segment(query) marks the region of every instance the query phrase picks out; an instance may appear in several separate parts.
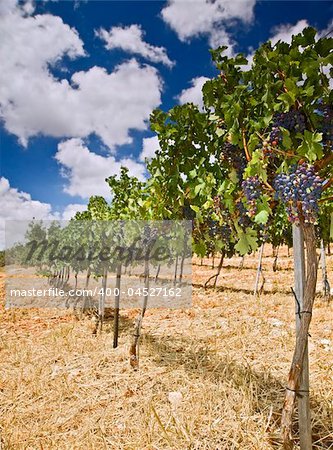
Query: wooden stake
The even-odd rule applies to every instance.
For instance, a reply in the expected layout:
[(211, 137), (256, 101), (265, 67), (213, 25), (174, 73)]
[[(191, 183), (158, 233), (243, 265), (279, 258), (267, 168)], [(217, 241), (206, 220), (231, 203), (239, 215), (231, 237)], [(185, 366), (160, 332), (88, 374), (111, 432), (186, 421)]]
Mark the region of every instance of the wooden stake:
[(147, 294), (143, 299), (142, 309), (140, 314), (137, 318), (135, 324), (133, 338), (130, 348), (130, 364), (136, 371), (139, 367), (139, 340), (141, 335), (141, 331), (143, 319), (145, 314), (148, 302), (149, 296), (149, 261), (146, 257), (145, 264), (145, 281), (144, 286), (146, 290)]
[(155, 279), (155, 282), (157, 282), (159, 276), (161, 265), (159, 264), (157, 268)]
[[(262, 262), (264, 246), (264, 242), (260, 247), (258, 264), (257, 271), (255, 284), (254, 291), (254, 295), (258, 295), (259, 291), (259, 287), (260, 275), (264, 276), (263, 275), (262, 272)], [(263, 283), (264, 285), (264, 280), (265, 280), (263, 276), (263, 278)], [(262, 284), (262, 286), (261, 291), (263, 287), (263, 285)]]
[(321, 241), (321, 254), (320, 259), (321, 259), (322, 279), (322, 292), (323, 296), (329, 300), (330, 298), (330, 285), (328, 279), (327, 272), (326, 259), (325, 248), (323, 238)]
[(182, 282), (184, 266), (185, 259), (186, 257), (187, 241), (188, 237), (187, 233), (185, 233), (183, 246), (183, 250), (182, 254), (180, 268), (179, 281), (180, 285)]
[[(293, 448), (292, 428), (292, 420), (295, 400), (297, 395), (299, 415), (300, 450), (312, 450), (311, 424), (309, 398), (309, 372), (308, 349), (308, 335), (315, 295), (317, 276), (317, 269), (316, 240), (314, 226), (310, 224), (303, 224), (299, 226), (293, 225), (294, 270), (295, 280), (296, 314), (296, 343), (291, 367), (289, 372), (288, 383), (282, 412), (281, 427), (285, 450), (289, 450)], [(305, 241), (307, 253), (306, 270), (305, 269), (304, 243)]]
[[(309, 393), (309, 366), (308, 343), (308, 338), (306, 335), (306, 345), (303, 363), (303, 368), (299, 386), (299, 390), (302, 391), (301, 395), (297, 397), (299, 420), (300, 446), (302, 450), (308, 450), (312, 449), (311, 423)], [(299, 333), (301, 322), (301, 315), (297, 313), (304, 310), (304, 297), (305, 281), (306, 277), (305, 268), (304, 235), (302, 228), (294, 224), (293, 229), (294, 271), (294, 279), (295, 291), (299, 304), (295, 300), (296, 326), (296, 334)]]
[(103, 271), (102, 284), (102, 291), (99, 296), (98, 311), (98, 317), (95, 330), (93, 334), (97, 334), (98, 326), (100, 326), (100, 331), (102, 331), (103, 323), (104, 322), (105, 308), (106, 286), (107, 288), (107, 270), (105, 267)]
[(176, 255), (175, 264), (174, 279), (174, 285), (176, 285), (177, 281), (178, 265), (178, 255)]
[(122, 267), (120, 263), (117, 267), (116, 280), (116, 285), (115, 289), (116, 289), (115, 301), (115, 305), (114, 326), (114, 333), (113, 344), (113, 348), (117, 348), (118, 344), (119, 326), (119, 319), (120, 299), (120, 295), (121, 277), (121, 273)]

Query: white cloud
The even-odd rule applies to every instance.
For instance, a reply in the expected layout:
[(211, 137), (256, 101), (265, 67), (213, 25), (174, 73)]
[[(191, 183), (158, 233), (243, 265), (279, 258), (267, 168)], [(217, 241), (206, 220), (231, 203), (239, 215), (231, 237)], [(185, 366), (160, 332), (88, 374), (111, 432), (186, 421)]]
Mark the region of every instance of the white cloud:
[(62, 175), (68, 181), (63, 191), (73, 196), (79, 196), (82, 198), (88, 198), (93, 195), (101, 195), (110, 198), (110, 189), (105, 181), (105, 178), (120, 173), (121, 166), (126, 166), (129, 170), (129, 174), (137, 177), (143, 181), (145, 177), (145, 165), (137, 162), (130, 158), (117, 159), (113, 156), (102, 156), (92, 152), (87, 148), (82, 139), (77, 138), (73, 138), (60, 143), (55, 157), (62, 168)]
[[(273, 46), (279, 41), (285, 42), (291, 44), (292, 36), (299, 34), (304, 28), (310, 26), (306, 20), (301, 20), (294, 24), (281, 24), (272, 28), (270, 36), (267, 40), (270, 40)], [(248, 64), (240, 67), (244, 71), (250, 70), (253, 62), (255, 51), (252, 47), (249, 54), (245, 57), (248, 59)]]
[(15, 10), (16, 6), (16, 0), (2, 0), (0, 4), (0, 15), (3, 15), (8, 14)]
[(202, 88), (204, 84), (209, 78), (202, 76), (195, 78), (191, 80), (191, 87), (183, 90), (182, 91), (178, 97), (180, 104), (191, 103), (193, 103), (197, 105), (202, 109), (203, 109), (203, 103)]
[(140, 161), (144, 162), (146, 158), (151, 159), (155, 156), (156, 151), (160, 149), (159, 141), (157, 136), (152, 136), (154, 137), (144, 138), (143, 141), (142, 150), (139, 157)]
[[(245, 0), (241, 1), (235, 0), (218, 0), (214, 1), (206, 0), (169, 0), (167, 6), (163, 8), (161, 14), (163, 19), (177, 34), (180, 40), (187, 41), (195, 37), (202, 35), (208, 36), (211, 46), (222, 45), (234, 45), (228, 32), (226, 31), (225, 26), (233, 24), (236, 19), (244, 23), (250, 23), (254, 17), (254, 7), (257, 0)], [(233, 52), (231, 48), (228, 52)]]
[[(292, 40), (292, 37), (302, 32), (304, 28), (311, 26), (308, 21), (303, 19), (294, 24), (281, 24), (272, 28), (271, 33), (269, 39), (273, 46), (279, 41), (284, 42), (290, 44)], [(333, 24), (333, 19), (328, 25), (326, 29), (322, 30), (318, 30), (318, 33), (317, 37), (320, 38), (326, 35), (332, 28)], [(251, 51), (247, 56), (249, 62), (247, 66), (242, 66), (243, 70), (249, 70), (252, 64), (255, 51), (252, 48)], [(328, 69), (326, 67), (323, 72), (328, 73)], [(332, 80), (329, 81), (332, 83)]]
[(45, 219), (53, 219), (57, 217), (57, 214), (53, 214), (51, 205), (47, 203), (43, 203), (32, 199), (30, 194), (22, 192), (17, 189), (10, 187), (9, 180), (1, 176), (0, 181), (0, 194), (1, 202), (0, 219), (20, 220)]
[(87, 210), (87, 205), (85, 204), (70, 204), (66, 206), (62, 214), (62, 220), (69, 220), (74, 217), (77, 212), (81, 212)]
[(26, 228), (26, 224), (35, 218), (38, 220), (50, 220), (59, 219), (60, 217), (58, 213), (53, 213), (51, 205), (47, 203), (43, 203), (32, 199), (30, 194), (11, 187), (8, 179), (1, 177), (0, 180), (0, 198), (1, 202), (0, 217), (0, 249), (4, 248), (5, 244), (5, 221), (7, 220), (18, 221), (17, 224), (11, 223), (6, 234), (7, 239), (7, 243), (12, 244), (15, 236), (20, 236)]
[(136, 60), (130, 60), (120, 65), (111, 73), (100, 67), (93, 67), (88, 70), (74, 73), (69, 83), (66, 79), (56, 79), (49, 69), (55, 65), (59, 66), (66, 55), (72, 59), (85, 56), (83, 43), (75, 30), (64, 23), (61, 18), (49, 14), (28, 16), (20, 8), (13, 9), (7, 8), (7, 14), (0, 16), (0, 33), (2, 37), (0, 44), (0, 115), (7, 130), (19, 137), (22, 144), (26, 145), (29, 138), (41, 134), (57, 137), (85, 137), (93, 133), (99, 136), (109, 148), (131, 142), (130, 129), (142, 130), (146, 129), (151, 110), (160, 105), (162, 84), (156, 69), (150, 66), (140, 66)]
[(216, 27), (211, 30), (209, 41), (210, 46), (214, 49), (219, 47), (220, 46), (225, 46), (229, 47), (224, 51), (223, 55), (231, 57), (234, 56), (234, 50), (235, 42), (234, 40), (228, 32), (224, 29), (220, 27)]
[(162, 63), (169, 67), (173, 67), (174, 62), (170, 60), (164, 47), (156, 47), (144, 41), (144, 32), (140, 25), (133, 24), (127, 27), (113, 27), (108, 31), (102, 28), (96, 32), (96, 35), (102, 39), (106, 43), (105, 47), (110, 50), (117, 49), (121, 49), (131, 54), (141, 55), (144, 58), (155, 63)]
[(308, 22), (305, 20), (299, 20), (295, 25), (291, 24), (282, 24), (272, 29), (272, 34), (270, 38), (272, 45), (274, 45), (279, 41), (285, 42), (289, 44), (291, 43), (292, 37), (293, 36), (299, 34), (305, 28), (309, 26)]

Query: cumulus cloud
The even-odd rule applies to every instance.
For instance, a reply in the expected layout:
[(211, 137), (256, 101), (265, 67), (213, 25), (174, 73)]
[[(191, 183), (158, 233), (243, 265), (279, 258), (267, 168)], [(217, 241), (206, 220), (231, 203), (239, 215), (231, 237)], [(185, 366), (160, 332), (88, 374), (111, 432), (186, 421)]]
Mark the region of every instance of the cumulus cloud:
[[(22, 221), (30, 221), (34, 219), (41, 220), (53, 220), (61, 218), (58, 213), (54, 213), (50, 204), (37, 201), (32, 199), (30, 194), (11, 187), (8, 179), (1, 177), (0, 180), (0, 198), (1, 202), (0, 217), (0, 249), (3, 249), (5, 245), (5, 220)], [(16, 227), (17, 231), (9, 229), (9, 233), (7, 235), (8, 242), (12, 244), (11, 239), (12, 241), (11, 235), (15, 236), (23, 226), (23, 231), (26, 227), (25, 223), (18, 222)], [(11, 228), (15, 228), (15, 224), (11, 223)]]
[(85, 204), (70, 204), (66, 206), (62, 214), (62, 220), (69, 220), (74, 217), (77, 212), (81, 212), (87, 210), (87, 205)]
[(105, 47), (109, 50), (117, 49), (121, 49), (131, 54), (139, 55), (148, 60), (155, 63), (161, 63), (171, 68), (175, 63), (169, 59), (165, 48), (154, 46), (144, 41), (144, 32), (140, 25), (134, 24), (127, 27), (113, 27), (108, 31), (102, 28), (96, 32), (96, 35), (102, 39), (106, 43)]
[(19, 137), (22, 144), (26, 145), (29, 138), (40, 134), (58, 137), (85, 137), (95, 132), (109, 148), (131, 142), (130, 129), (142, 130), (146, 129), (151, 110), (160, 105), (162, 84), (156, 69), (150, 66), (142, 66), (134, 59), (117, 66), (110, 74), (102, 67), (93, 67), (88, 70), (74, 73), (70, 80), (55, 78), (51, 71), (52, 67), (61, 65), (65, 56), (72, 59), (85, 56), (83, 44), (76, 30), (63, 22), (61, 18), (48, 14), (31, 16), (18, 7), (14, 9), (7, 7), (7, 12), (0, 17), (0, 33), (2, 37), (0, 44), (0, 115), (7, 130)]
[(120, 173), (121, 166), (126, 166), (129, 170), (129, 174), (137, 177), (141, 180), (145, 180), (145, 165), (137, 162), (130, 158), (117, 159), (113, 156), (102, 156), (90, 151), (84, 143), (82, 139), (77, 138), (73, 138), (62, 142), (58, 145), (58, 150), (55, 157), (61, 167), (63, 177), (66, 178), (67, 182), (63, 191), (73, 196), (79, 196), (82, 198), (88, 198), (93, 195), (101, 195), (110, 198), (110, 190), (108, 186), (105, 182), (105, 178)]
[[(294, 24), (281, 24), (272, 28), (269, 39), (273, 45), (280, 41), (290, 44), (292, 40), (292, 37), (302, 32), (304, 28), (311, 26), (308, 21), (303, 19)], [(317, 37), (320, 38), (324, 36), (332, 29), (333, 19), (324, 30), (318, 30), (318, 34)], [(247, 56), (249, 62), (247, 66), (242, 66), (244, 70), (250, 69), (252, 64), (255, 51), (252, 48), (251, 51)], [(326, 67), (323, 72), (328, 73), (328, 69)], [(332, 83), (332, 78), (329, 82)]]
[(159, 141), (157, 136), (152, 136), (154, 137), (144, 138), (143, 141), (142, 150), (139, 157), (140, 161), (144, 162), (146, 158), (148, 159), (152, 159), (155, 155), (156, 151), (160, 149)]
[(272, 31), (271, 37), (269, 38), (273, 46), (279, 41), (285, 42), (290, 44), (293, 36), (299, 34), (305, 28), (309, 26), (308, 22), (305, 20), (300, 20), (295, 24), (282, 24), (273, 28)]
[(208, 36), (211, 47), (218, 45), (231, 45), (230, 53), (232, 50), (233, 42), (229, 33), (226, 31), (225, 26), (233, 24), (236, 19), (244, 23), (251, 23), (254, 17), (254, 7), (257, 0), (246, 0), (242, 1), (228, 0), (217, 0), (213, 2), (209, 0), (169, 0), (166, 7), (162, 9), (161, 15), (163, 19), (177, 34), (180, 40), (184, 41), (188, 41), (193, 38), (202, 35)]
[(194, 78), (191, 81), (191, 87), (188, 88), (183, 90), (182, 91), (178, 97), (179, 103), (182, 104), (189, 103), (193, 103), (197, 105), (202, 109), (203, 109), (203, 103), (202, 88), (205, 83), (205, 82), (209, 80), (209, 78), (202, 76)]
[(69, 220), (74, 216), (76, 212), (86, 210), (87, 205), (83, 204), (70, 204), (65, 207), (62, 213), (53, 210), (51, 204), (38, 201), (32, 199), (30, 194), (11, 187), (8, 178), (0, 177), (0, 198), (2, 206), (0, 212), (0, 249), (5, 248), (5, 225), (6, 221), (10, 221), (7, 236), (7, 244), (13, 244), (17, 237), (23, 236), (27, 228), (27, 224), (34, 219), (46, 221), (55, 220)]
[(22, 192), (15, 188), (10, 187), (9, 180), (1, 176), (0, 181), (0, 197), (2, 206), (0, 212), (0, 219), (20, 220), (45, 219), (52, 219), (60, 217), (53, 213), (51, 205), (47, 203), (43, 203), (32, 199), (30, 194)]

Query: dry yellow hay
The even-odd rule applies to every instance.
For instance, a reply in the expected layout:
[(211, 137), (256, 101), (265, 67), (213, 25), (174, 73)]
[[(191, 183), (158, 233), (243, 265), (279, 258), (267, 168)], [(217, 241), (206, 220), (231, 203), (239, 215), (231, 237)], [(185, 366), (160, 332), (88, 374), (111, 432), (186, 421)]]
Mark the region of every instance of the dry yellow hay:
[[(281, 270), (272, 273), (271, 249), (267, 249), (264, 264), (267, 292), (256, 299), (252, 294), (255, 277), (256, 257), (246, 257), (243, 271), (238, 271), (239, 257), (226, 261), (216, 290), (199, 287), (213, 272), (209, 266), (193, 265), (194, 281), (193, 308), (186, 310), (148, 310), (143, 325), (143, 335), (140, 350), (140, 370), (135, 372), (129, 367), (128, 348), (135, 311), (121, 311), (120, 347), (112, 350), (112, 322), (105, 323), (103, 334), (92, 336), (93, 322), (89, 317), (79, 319), (65, 311), (49, 310), (0, 310), (0, 414), (1, 450), (14, 449), (121, 449), (127, 450), (152, 449), (224, 449), (267, 450), (279, 447), (279, 423), (285, 383), (294, 347), (294, 306), (290, 288), (292, 284), (292, 261), (284, 254), (279, 259)], [(315, 303), (310, 342), (311, 397), (314, 449), (333, 449), (333, 362), (332, 307), (319, 297)], [(329, 258), (328, 269), (331, 280), (333, 259)]]

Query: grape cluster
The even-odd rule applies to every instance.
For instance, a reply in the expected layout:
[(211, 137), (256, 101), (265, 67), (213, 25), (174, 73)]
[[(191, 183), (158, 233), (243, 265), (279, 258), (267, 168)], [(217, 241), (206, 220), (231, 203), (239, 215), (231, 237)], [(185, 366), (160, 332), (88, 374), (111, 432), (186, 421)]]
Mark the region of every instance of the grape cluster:
[(322, 181), (320, 177), (316, 175), (314, 167), (304, 162), (303, 164), (291, 166), (288, 174), (283, 173), (276, 176), (274, 183), (274, 187), (276, 191), (276, 199), (281, 201), (285, 204), (289, 220), (292, 222), (298, 223), (302, 215), (306, 223), (315, 223), (319, 210), (318, 205), (318, 201), (321, 195), (322, 189)]
[(221, 148), (220, 153), (220, 160), (225, 161), (229, 164), (236, 170), (238, 178), (242, 180), (243, 173), (247, 165), (247, 161), (245, 156), (242, 150), (238, 147), (228, 142), (224, 142)]
[(283, 136), (281, 131), (277, 126), (273, 126), (269, 138), (269, 143), (273, 146), (277, 146), (277, 145), (282, 143)]
[(295, 110), (291, 110), (286, 113), (280, 113), (276, 114), (274, 120), (273, 127), (282, 127), (290, 131), (298, 132), (303, 133), (306, 127), (305, 117), (301, 111)]
[(331, 106), (329, 105), (324, 105), (320, 107), (320, 111), (322, 115), (322, 121), (323, 143), (327, 145), (330, 145), (332, 149), (333, 148), (333, 144), (332, 146), (333, 140), (333, 110)]
[(208, 219), (208, 232), (210, 237), (213, 238), (222, 238), (222, 240), (227, 242), (229, 241), (231, 237), (232, 231), (229, 225), (228, 224), (224, 224), (220, 225), (219, 222), (211, 219)]
[(248, 212), (244, 205), (242, 201), (240, 201), (236, 203), (236, 208), (238, 212), (239, 217), (238, 221), (239, 225), (243, 227), (244, 228), (250, 227), (252, 224), (251, 220), (248, 215), (247, 212)]
[(261, 196), (262, 190), (261, 182), (260, 181), (258, 177), (259, 176), (253, 176), (246, 179), (242, 182), (242, 186), (249, 208), (248, 212), (250, 216), (252, 216), (256, 214), (257, 210), (257, 199)]
[(305, 117), (300, 111), (292, 110), (286, 113), (279, 113), (275, 115), (274, 120), (269, 138), (269, 142), (272, 146), (276, 146), (282, 143), (283, 136), (280, 127), (284, 128), (290, 131), (303, 133), (306, 127)]
[(189, 203), (187, 202), (186, 201), (182, 209), (183, 219), (186, 220), (194, 220), (196, 215), (194, 210), (191, 208)]

